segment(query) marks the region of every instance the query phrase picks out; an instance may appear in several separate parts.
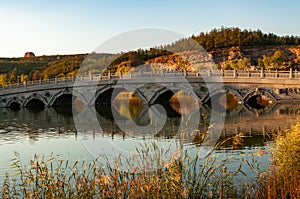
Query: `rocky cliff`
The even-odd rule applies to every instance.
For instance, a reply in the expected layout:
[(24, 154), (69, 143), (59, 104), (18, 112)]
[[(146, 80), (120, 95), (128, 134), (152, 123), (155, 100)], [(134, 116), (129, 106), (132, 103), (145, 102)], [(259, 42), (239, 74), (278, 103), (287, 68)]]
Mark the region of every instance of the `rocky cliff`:
[(212, 54), (213, 59), (216, 64), (220, 64), (226, 60), (230, 60), (241, 59), (245, 57), (249, 59), (252, 64), (253, 65), (257, 65), (259, 59), (261, 59), (264, 55), (268, 56), (272, 56), (276, 51), (282, 51), (284, 55), (284, 64), (286, 67), (291, 66), (295, 67), (295, 68), (299, 67), (300, 63), (300, 46), (295, 46), (291, 47), (287, 46), (270, 46), (264, 47), (261, 46), (257, 47), (234, 47), (218, 49), (208, 52), (211, 56)]
[(283, 52), (284, 56), (283, 69), (287, 69), (291, 67), (295, 69), (300, 69), (300, 46), (258, 46), (256, 47), (235, 47), (221, 48), (215, 49), (206, 53), (192, 52), (191, 51), (179, 53), (175, 53), (170, 55), (158, 57), (146, 61), (146, 64), (153, 63), (161, 64), (168, 69), (172, 70), (174, 69), (179, 70), (184, 67), (189, 70), (196, 70), (200, 67), (207, 66), (211, 66), (212, 63), (220, 65), (227, 60), (238, 60), (244, 58), (248, 58), (252, 66), (258, 66), (258, 60), (262, 59), (263, 55), (271, 56), (277, 51)]

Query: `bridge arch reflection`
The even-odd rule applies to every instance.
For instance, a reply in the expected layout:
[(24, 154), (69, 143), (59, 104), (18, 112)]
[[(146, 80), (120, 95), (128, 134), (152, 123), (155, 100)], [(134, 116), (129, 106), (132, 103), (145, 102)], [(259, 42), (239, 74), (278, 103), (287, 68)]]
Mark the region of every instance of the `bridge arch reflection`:
[(249, 107), (251, 109), (263, 109), (267, 108), (270, 104), (270, 103), (274, 103), (277, 102), (276, 97), (269, 91), (265, 89), (261, 88), (260, 88), (250, 92), (245, 95), (244, 100), (245, 106)]

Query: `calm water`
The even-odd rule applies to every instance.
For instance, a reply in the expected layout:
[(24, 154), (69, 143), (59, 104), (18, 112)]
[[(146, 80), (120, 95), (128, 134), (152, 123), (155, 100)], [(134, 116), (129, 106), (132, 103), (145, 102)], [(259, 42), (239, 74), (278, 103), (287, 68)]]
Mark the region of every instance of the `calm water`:
[[(0, 164), (0, 181), (10, 168), (11, 160), (14, 156), (14, 150), (19, 152), (23, 163), (28, 163), (35, 153), (47, 156), (51, 154), (62, 154), (62, 157), (71, 160), (91, 160), (100, 153), (105, 153), (112, 156), (121, 153), (125, 154), (131, 151), (141, 143), (154, 141), (161, 146), (166, 146), (172, 143), (176, 146), (188, 148), (193, 152), (200, 147), (206, 147), (197, 145), (197, 139), (191, 139), (183, 143), (175, 138), (181, 121), (181, 117), (180, 112), (176, 106), (166, 106), (167, 114), (166, 122), (161, 130), (157, 129), (151, 134), (143, 134), (128, 130), (124, 133), (113, 118), (117, 118), (122, 122), (126, 123), (129, 119), (133, 118), (133, 121), (141, 126), (148, 126), (151, 116), (147, 107), (144, 107), (139, 104), (130, 104), (129, 108), (124, 107), (121, 103), (114, 103), (113, 107), (107, 106), (98, 106), (97, 108), (77, 107), (73, 110), (70, 108), (46, 108), (42, 110), (31, 110), (23, 109), (15, 111), (8, 109), (0, 109), (0, 151), (1, 155)], [(240, 105), (230, 110), (223, 110), (218, 114), (226, 114), (224, 127), (221, 137), (229, 136), (238, 133), (242, 133), (249, 136), (240, 144), (227, 143), (223, 148), (216, 151), (215, 155), (221, 158), (225, 158), (229, 156), (238, 156), (242, 154), (251, 159), (251, 154), (256, 154), (260, 151), (267, 149), (269, 137), (272, 133), (288, 128), (295, 122), (300, 110), (300, 104), (272, 104), (264, 110), (260, 110), (250, 109)], [(209, 120), (212, 110), (208, 107), (201, 107), (201, 112), (203, 116), (200, 122), (202, 130), (209, 126)], [(261, 164), (263, 168), (267, 166), (267, 161), (270, 156), (268, 153), (262, 156), (256, 156), (255, 160)], [(230, 166), (234, 167), (239, 163), (232, 161)]]

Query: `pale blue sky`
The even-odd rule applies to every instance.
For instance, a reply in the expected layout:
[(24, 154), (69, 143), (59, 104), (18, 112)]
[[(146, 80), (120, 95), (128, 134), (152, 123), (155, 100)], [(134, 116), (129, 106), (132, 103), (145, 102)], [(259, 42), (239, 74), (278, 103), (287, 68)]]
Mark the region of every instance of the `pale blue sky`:
[(300, 4), (298, 0), (289, 0), (285, 1), (271, 0), (217, 0), (213, 1), (191, 0), (182, 1), (170, 0), (153, 0), (149, 1), (135, 0), (120, 1), (112, 0), (97, 0), (76, 1), (72, 0), (62, 1), (55, 0), (49, 1), (39, 0), (13, 1), (0, 0), (0, 57), (16, 57), (23, 56), (26, 51), (31, 51), (38, 55), (88, 53), (92, 51), (103, 42), (115, 35), (131, 30), (148, 27), (169, 29), (187, 35), (197, 34), (202, 31), (208, 31), (214, 28), (220, 28), (221, 26), (232, 27), (232, 26), (249, 29), (260, 29), (265, 32), (272, 32), (276, 34), (283, 35), (291, 34), (300, 35), (300, 11), (299, 13)]

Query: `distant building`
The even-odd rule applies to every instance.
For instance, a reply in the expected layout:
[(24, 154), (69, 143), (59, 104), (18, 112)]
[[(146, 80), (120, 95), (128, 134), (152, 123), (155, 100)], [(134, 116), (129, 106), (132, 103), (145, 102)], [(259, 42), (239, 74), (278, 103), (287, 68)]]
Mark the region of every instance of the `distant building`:
[(35, 57), (35, 54), (32, 52), (26, 52), (24, 56), (26, 58)]

